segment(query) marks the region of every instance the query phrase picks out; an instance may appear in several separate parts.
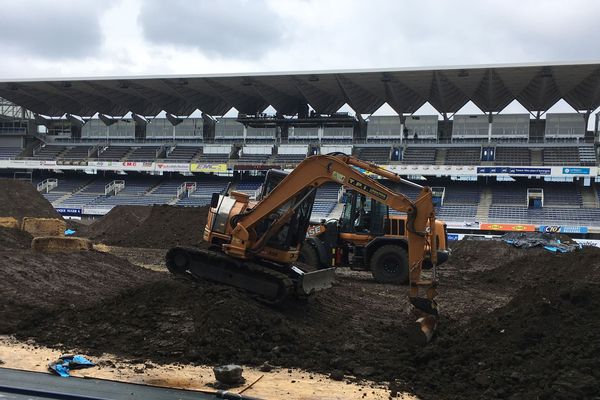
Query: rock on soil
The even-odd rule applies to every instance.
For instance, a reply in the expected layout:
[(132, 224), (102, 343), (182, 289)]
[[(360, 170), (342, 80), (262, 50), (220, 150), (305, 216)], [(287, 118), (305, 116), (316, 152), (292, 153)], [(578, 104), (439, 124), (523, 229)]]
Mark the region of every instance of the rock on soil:
[[(411, 346), (406, 341), (405, 325), (414, 319), (407, 314), (406, 287), (377, 284), (367, 279), (343, 278), (330, 290), (318, 293), (307, 301), (289, 303), (275, 308), (259, 303), (240, 291), (210, 283), (162, 278), (139, 282), (115, 295), (113, 291), (97, 297), (95, 303), (76, 304), (21, 318), (19, 325), (12, 330), (20, 339), (33, 339), (42, 344), (80, 350), (93, 356), (108, 352), (130, 358), (143, 358), (159, 363), (199, 363), (213, 365), (229, 363), (294, 367), (331, 374), (333, 378), (357, 376), (376, 381), (391, 381), (391, 392), (408, 390), (426, 399), (517, 398), (589, 398), (600, 392), (600, 371), (597, 360), (600, 349), (597, 333), (600, 329), (600, 249), (591, 248), (560, 255), (545, 252), (507, 249), (504, 244), (469, 241), (460, 245), (462, 254), (473, 255), (473, 269), (456, 259), (447, 268), (460, 274), (449, 274), (439, 291), (446, 290), (445, 302), (455, 301), (478, 311), (480, 293), (496, 293), (501, 300), (491, 311), (456, 320), (452, 313), (442, 315), (437, 338), (425, 348)], [(98, 274), (93, 281), (116, 282), (124, 277)]]
[(7, 179), (0, 179), (0, 217), (14, 217), (18, 219), (25, 217), (56, 218), (63, 218), (53, 207), (37, 190), (30, 182)]
[(142, 248), (168, 248), (180, 245), (197, 245), (201, 243), (207, 215), (208, 207), (185, 207), (161, 205), (162, 206), (118, 206), (114, 208), (106, 215), (85, 229), (79, 234), (109, 245)]

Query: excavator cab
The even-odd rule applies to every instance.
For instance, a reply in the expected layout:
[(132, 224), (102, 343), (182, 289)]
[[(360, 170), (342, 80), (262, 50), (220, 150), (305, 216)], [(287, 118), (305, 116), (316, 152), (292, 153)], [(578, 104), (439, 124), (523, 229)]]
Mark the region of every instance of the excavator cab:
[(364, 195), (352, 190), (348, 190), (346, 194), (347, 196), (343, 211), (339, 221), (340, 232), (345, 233), (366, 234), (375, 236), (384, 234), (384, 223), (388, 213), (388, 207), (381, 203)]

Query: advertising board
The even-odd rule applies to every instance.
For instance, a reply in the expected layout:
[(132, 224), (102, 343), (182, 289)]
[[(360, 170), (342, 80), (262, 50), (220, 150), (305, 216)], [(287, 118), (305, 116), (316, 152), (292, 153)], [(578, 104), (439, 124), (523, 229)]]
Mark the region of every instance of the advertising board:
[(495, 231), (516, 232), (522, 231), (525, 232), (532, 232), (536, 230), (534, 225), (528, 224), (494, 223), (480, 223), (480, 230), (491, 230)]

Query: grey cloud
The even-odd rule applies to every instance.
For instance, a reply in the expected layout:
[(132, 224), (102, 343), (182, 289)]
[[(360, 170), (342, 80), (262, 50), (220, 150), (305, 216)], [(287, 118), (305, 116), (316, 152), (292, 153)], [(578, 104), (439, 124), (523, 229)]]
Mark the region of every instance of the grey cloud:
[(146, 39), (157, 44), (176, 45), (195, 48), (208, 55), (230, 58), (261, 58), (265, 51), (281, 43), (283, 32), (283, 25), (275, 12), (262, 0), (247, 1), (243, 0), (213, 1), (208, 0), (194, 1), (177, 0), (173, 1), (147, 0), (142, 3), (142, 7), (138, 20)]
[[(537, 0), (488, 1), (406, 0), (399, 1), (379, 0), (362, 1), (358, 0), (345, 0), (342, 7), (344, 19), (336, 18), (334, 23), (313, 24), (313, 30), (308, 32), (294, 32), (295, 43), (299, 43), (300, 37), (304, 42), (320, 44), (312, 48), (305, 47), (297, 63), (308, 68), (315, 68), (309, 63), (338, 68), (372, 68), (410, 66), (423, 66), (556, 61), (600, 60), (600, 46), (596, 45), (596, 38), (600, 37), (600, 25), (596, 22), (600, 11), (600, 3), (581, 0), (570, 0), (567, 5), (564, 1), (550, 0), (541, 3)], [(306, 18), (292, 16), (291, 26), (306, 28)], [(316, 9), (323, 1), (312, 2), (310, 9)], [(330, 12), (334, 7), (325, 1)], [(319, 15), (313, 15), (313, 19), (318, 19)]]
[(99, 20), (99, 12), (107, 6), (102, 2), (86, 1), (16, 1), (0, 0), (0, 49), (5, 52), (27, 55), (50, 59), (65, 58), (74, 58), (91, 55), (102, 45), (102, 35)]
[(485, 1), (456, 1), (450, 2), (439, 0), (425, 2), (412, 0), (398, 2), (390, 7), (386, 1), (373, 0), (370, 7), (363, 10), (369, 25), (379, 24), (392, 40), (401, 40), (406, 48), (420, 56), (416, 63), (437, 60), (442, 64), (578, 60), (600, 59), (600, 47), (595, 43), (600, 35), (598, 20), (600, 13), (600, 2), (591, 2), (583, 0), (572, 0), (567, 3), (557, 0), (549, 0), (542, 3), (536, 0), (525, 0), (509, 2)]

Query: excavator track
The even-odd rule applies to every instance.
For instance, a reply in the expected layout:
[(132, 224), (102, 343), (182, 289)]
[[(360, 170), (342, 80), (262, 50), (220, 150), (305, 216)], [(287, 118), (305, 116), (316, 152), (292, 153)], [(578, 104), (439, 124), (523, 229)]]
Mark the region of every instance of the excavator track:
[(257, 296), (261, 301), (273, 304), (280, 303), (294, 293), (294, 283), (286, 274), (273, 270), (273, 269), (251, 261), (234, 259), (216, 251), (191, 247), (175, 247), (168, 251), (166, 257), (166, 266), (172, 274), (188, 277), (197, 280), (202, 279), (220, 283), (238, 288)]

